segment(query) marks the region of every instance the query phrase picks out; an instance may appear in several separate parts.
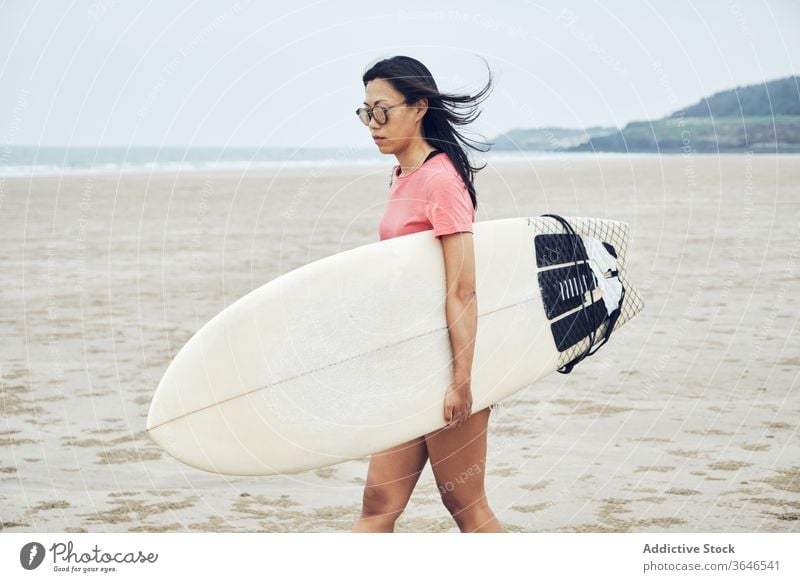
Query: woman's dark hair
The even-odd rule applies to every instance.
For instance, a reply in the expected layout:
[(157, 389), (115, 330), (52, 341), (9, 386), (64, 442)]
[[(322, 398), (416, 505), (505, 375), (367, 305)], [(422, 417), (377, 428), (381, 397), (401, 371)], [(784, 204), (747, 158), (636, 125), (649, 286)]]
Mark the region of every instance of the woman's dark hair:
[(474, 207), (477, 211), (477, 197), (473, 182), (475, 173), (485, 168), (485, 164), (479, 167), (472, 166), (464, 146), (479, 151), (487, 151), (492, 143), (482, 143), (466, 137), (456, 130), (455, 126), (465, 126), (479, 117), (478, 105), (488, 96), (492, 88), (491, 68), (489, 71), (489, 80), (484, 88), (474, 95), (449, 93), (440, 92), (432, 75), (428, 68), (416, 59), (405, 56), (395, 56), (376, 62), (363, 75), (363, 83), (365, 87), (369, 81), (379, 78), (384, 79), (403, 95), (407, 104), (412, 104), (422, 98), (428, 98), (428, 109), (422, 121), (422, 137), (432, 145), (447, 154), (467, 187)]

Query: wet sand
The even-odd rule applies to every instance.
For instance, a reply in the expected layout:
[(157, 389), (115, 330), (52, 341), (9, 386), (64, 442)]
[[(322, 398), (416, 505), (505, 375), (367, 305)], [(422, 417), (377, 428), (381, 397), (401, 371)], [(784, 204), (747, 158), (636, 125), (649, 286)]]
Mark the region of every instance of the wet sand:
[[(618, 332), (607, 346), (568, 375), (554, 374), (507, 399), (490, 420), (486, 489), (492, 508), (510, 532), (800, 532), (800, 341), (796, 303), (800, 263), (800, 155), (683, 155), (679, 156), (573, 156), (491, 164), (478, 176), (478, 221), (553, 212), (569, 216), (598, 216), (628, 221), (633, 235), (627, 269), (646, 301), (645, 311)], [(348, 531), (359, 511), (368, 458), (293, 476), (245, 478), (212, 475), (185, 466), (163, 453), (143, 432), (150, 399), (163, 371), (179, 348), (205, 322), (235, 300), (274, 277), (321, 257), (378, 240), (377, 226), (385, 204), (390, 163), (385, 168), (108, 175), (0, 179), (0, 254), (4, 277), (0, 315), (0, 411), (0, 530), (11, 532), (125, 532), (129, 531), (306, 532)], [(396, 528), (403, 532), (453, 532), (457, 529), (441, 502), (429, 464)]]

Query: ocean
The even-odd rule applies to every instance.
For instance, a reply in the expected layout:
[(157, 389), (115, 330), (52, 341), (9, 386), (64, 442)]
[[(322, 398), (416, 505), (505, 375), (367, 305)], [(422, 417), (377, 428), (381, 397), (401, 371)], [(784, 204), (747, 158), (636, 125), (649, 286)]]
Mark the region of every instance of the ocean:
[[(86, 174), (105, 174), (171, 171), (218, 170), (247, 170), (263, 168), (300, 168), (326, 166), (380, 166), (395, 163), (395, 157), (380, 154), (375, 147), (359, 148), (348, 147), (336, 148), (305, 148), (191, 147), (111, 147), (6, 145), (0, 149), (0, 176), (13, 177)], [(516, 161), (534, 158), (567, 156), (571, 158), (601, 156), (606, 157), (623, 157), (629, 154), (572, 153), (500, 150), (483, 153), (471, 152), (473, 163), (481, 164), (485, 161)]]

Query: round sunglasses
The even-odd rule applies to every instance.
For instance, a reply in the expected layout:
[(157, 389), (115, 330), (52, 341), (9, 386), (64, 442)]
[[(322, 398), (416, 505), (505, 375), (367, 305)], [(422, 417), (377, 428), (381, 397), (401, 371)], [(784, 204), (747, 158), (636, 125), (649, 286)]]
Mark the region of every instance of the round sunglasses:
[(405, 104), (407, 102), (403, 101), (403, 102), (388, 107), (380, 106), (375, 106), (367, 108), (363, 107), (357, 109), (356, 114), (365, 125), (369, 125), (370, 121), (374, 118), (378, 124), (382, 125), (388, 122), (388, 111), (391, 109)]

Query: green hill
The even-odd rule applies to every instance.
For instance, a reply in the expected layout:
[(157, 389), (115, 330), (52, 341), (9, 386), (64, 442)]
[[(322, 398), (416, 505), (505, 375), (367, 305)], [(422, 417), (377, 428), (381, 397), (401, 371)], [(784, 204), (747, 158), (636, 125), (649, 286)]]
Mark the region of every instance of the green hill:
[(780, 115), (785, 116), (800, 116), (800, 77), (795, 76), (760, 84), (741, 87), (716, 93), (710, 97), (702, 99), (696, 104), (669, 115), (673, 118), (686, 117), (767, 117)]
[(628, 123), (624, 128), (592, 128), (588, 130), (553, 128), (517, 129), (495, 138), (495, 149), (514, 150), (684, 153), (691, 152), (800, 152), (800, 77), (794, 76), (761, 84), (742, 87), (716, 93), (691, 106), (677, 111), (661, 119)]
[(695, 152), (702, 153), (751, 151), (755, 153), (778, 152), (800, 152), (800, 116), (781, 116), (771, 117), (700, 117), (670, 118), (645, 122), (631, 122), (621, 130), (609, 135), (593, 138), (568, 150), (574, 151), (637, 152), (684, 153)]

